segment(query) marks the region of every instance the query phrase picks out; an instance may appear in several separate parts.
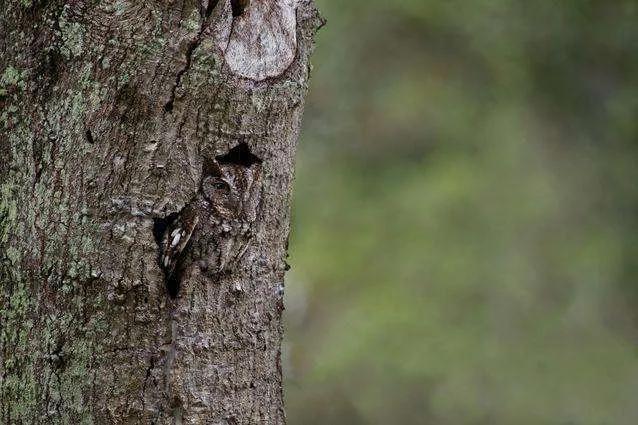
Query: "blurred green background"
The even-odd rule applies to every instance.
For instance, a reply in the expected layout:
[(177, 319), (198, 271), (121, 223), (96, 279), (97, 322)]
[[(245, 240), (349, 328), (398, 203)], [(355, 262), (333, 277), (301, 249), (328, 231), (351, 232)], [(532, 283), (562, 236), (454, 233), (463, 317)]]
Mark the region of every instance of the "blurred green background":
[(286, 288), (286, 340), (284, 348), (287, 410), (290, 424), (638, 424), (638, 1), (541, 0), (319, 0), (318, 5), (329, 23), (320, 31), (298, 159), (290, 265)]

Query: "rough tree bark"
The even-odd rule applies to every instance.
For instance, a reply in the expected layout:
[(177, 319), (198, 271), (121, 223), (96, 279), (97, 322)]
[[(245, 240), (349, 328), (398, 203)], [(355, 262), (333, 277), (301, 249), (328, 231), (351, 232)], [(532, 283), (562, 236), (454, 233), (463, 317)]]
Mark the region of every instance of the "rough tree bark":
[[(309, 57), (315, 32), (322, 23), (312, 0), (252, 0), (252, 4), (234, 0), (8, 0), (0, 13), (0, 423), (119, 423), (284, 424), (280, 357), (282, 298), (294, 157), (309, 72)], [(223, 272), (208, 273), (194, 261), (184, 266), (177, 295), (171, 298), (160, 262), (161, 231), (199, 194), (207, 163), (241, 151), (257, 158), (261, 168), (259, 201), (246, 248)]]

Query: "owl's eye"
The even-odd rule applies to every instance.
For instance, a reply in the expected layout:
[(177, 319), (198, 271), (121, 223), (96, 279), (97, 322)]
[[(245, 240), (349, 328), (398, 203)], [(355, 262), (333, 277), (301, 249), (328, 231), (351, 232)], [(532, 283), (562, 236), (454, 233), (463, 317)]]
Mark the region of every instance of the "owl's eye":
[(212, 184), (212, 185), (214, 189), (219, 190), (227, 190), (229, 189), (229, 185), (225, 182), (221, 181), (217, 181)]

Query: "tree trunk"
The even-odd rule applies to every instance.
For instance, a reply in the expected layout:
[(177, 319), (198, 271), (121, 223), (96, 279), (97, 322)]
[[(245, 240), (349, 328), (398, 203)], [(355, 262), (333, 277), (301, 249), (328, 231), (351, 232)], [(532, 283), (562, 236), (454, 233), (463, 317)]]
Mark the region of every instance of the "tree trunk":
[[(107, 0), (10, 0), (0, 12), (0, 348), (0, 424), (103, 423), (284, 424), (280, 359), (282, 299), (294, 157), (306, 90), (313, 35), (322, 22), (311, 0), (221, 0)], [(162, 263), (171, 244), (166, 232), (194, 214), (200, 217), (188, 242), (171, 254), (178, 265), (174, 270)], [(207, 191), (207, 178), (221, 179), (224, 166), (234, 175), (209, 189), (226, 192), (236, 211), (217, 204), (221, 195)]]

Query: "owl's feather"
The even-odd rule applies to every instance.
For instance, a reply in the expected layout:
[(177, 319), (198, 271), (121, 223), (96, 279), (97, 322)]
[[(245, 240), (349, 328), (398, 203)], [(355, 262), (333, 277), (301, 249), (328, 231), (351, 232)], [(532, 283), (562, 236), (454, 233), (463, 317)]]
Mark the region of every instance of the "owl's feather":
[(162, 254), (160, 258), (161, 264), (164, 269), (167, 280), (171, 279), (176, 271), (176, 267), (184, 252), (199, 221), (199, 216), (187, 207), (167, 228), (162, 243)]

